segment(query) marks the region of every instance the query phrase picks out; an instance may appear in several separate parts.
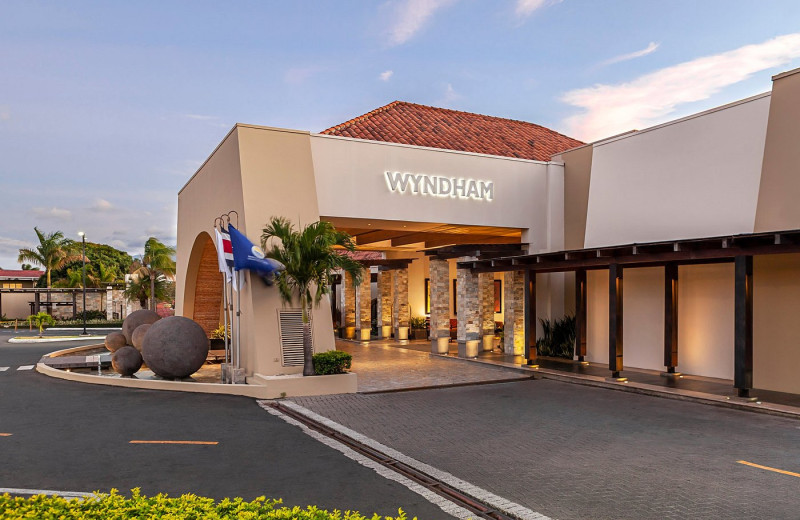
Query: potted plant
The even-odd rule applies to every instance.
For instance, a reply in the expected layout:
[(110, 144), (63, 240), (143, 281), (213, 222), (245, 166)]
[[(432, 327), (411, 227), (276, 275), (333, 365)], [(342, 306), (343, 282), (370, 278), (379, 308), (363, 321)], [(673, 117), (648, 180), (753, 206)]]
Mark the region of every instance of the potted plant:
[(415, 340), (423, 340), (427, 339), (427, 332), (426, 328), (427, 326), (425, 317), (412, 317), (409, 323), (412, 331), (412, 335)]
[[(226, 331), (224, 325), (219, 325), (219, 327), (212, 331), (210, 335), (210, 350), (224, 350), (225, 348)], [(227, 334), (227, 338), (230, 338), (230, 332), (228, 329)]]

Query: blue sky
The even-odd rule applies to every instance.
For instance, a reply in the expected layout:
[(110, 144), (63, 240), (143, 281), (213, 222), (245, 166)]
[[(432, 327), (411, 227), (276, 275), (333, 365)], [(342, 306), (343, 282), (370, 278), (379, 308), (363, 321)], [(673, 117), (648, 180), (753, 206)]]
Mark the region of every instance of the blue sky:
[(769, 90), (773, 73), (800, 67), (800, 1), (721, 1), (427, 0), (304, 2), (220, 1), (52, 2), (2, 0), (0, 7), (0, 177), (3, 197), (0, 212), (0, 267), (16, 268), (16, 250), (31, 245), (35, 225), (46, 231), (63, 230), (69, 237), (84, 229), (88, 238), (137, 253), (149, 235), (175, 242), (177, 192), (235, 122), (319, 131), (397, 99), (535, 122), (586, 141), (662, 122)]

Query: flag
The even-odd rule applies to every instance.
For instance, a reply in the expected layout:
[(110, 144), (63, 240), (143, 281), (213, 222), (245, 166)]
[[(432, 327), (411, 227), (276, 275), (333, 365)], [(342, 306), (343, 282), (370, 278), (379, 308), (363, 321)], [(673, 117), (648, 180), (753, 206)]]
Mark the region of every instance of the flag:
[(228, 232), (223, 228), (221, 231), (215, 228), (216, 242), (218, 257), (219, 271), (225, 275), (227, 281), (232, 284), (234, 289), (237, 290), (236, 276), (234, 278), (232, 271), (234, 264), (231, 241)]
[(262, 276), (271, 277), (286, 268), (279, 262), (269, 258), (265, 258), (263, 251), (255, 245), (233, 226), (229, 224), (229, 231), (233, 250), (234, 268), (236, 271), (245, 270), (250, 270)]

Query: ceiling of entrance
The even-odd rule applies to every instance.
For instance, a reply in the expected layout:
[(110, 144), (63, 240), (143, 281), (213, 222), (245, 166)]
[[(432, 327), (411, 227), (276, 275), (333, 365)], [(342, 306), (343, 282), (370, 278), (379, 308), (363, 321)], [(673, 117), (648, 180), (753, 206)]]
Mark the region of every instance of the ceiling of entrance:
[(358, 250), (404, 250), (415, 251), (427, 248), (463, 244), (520, 243), (522, 229), (490, 226), (470, 226), (435, 223), (331, 217), (324, 216), (320, 219), (331, 222), (338, 230), (345, 231), (355, 238)]

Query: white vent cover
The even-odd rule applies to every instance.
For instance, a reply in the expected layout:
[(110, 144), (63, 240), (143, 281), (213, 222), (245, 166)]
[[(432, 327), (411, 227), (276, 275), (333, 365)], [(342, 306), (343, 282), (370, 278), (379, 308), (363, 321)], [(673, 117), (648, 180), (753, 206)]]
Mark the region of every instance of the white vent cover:
[[(282, 366), (304, 366), (303, 340), (303, 334), (302, 309), (278, 309), (278, 314), (280, 335)], [(313, 349), (313, 333), (312, 335), (312, 351)]]

